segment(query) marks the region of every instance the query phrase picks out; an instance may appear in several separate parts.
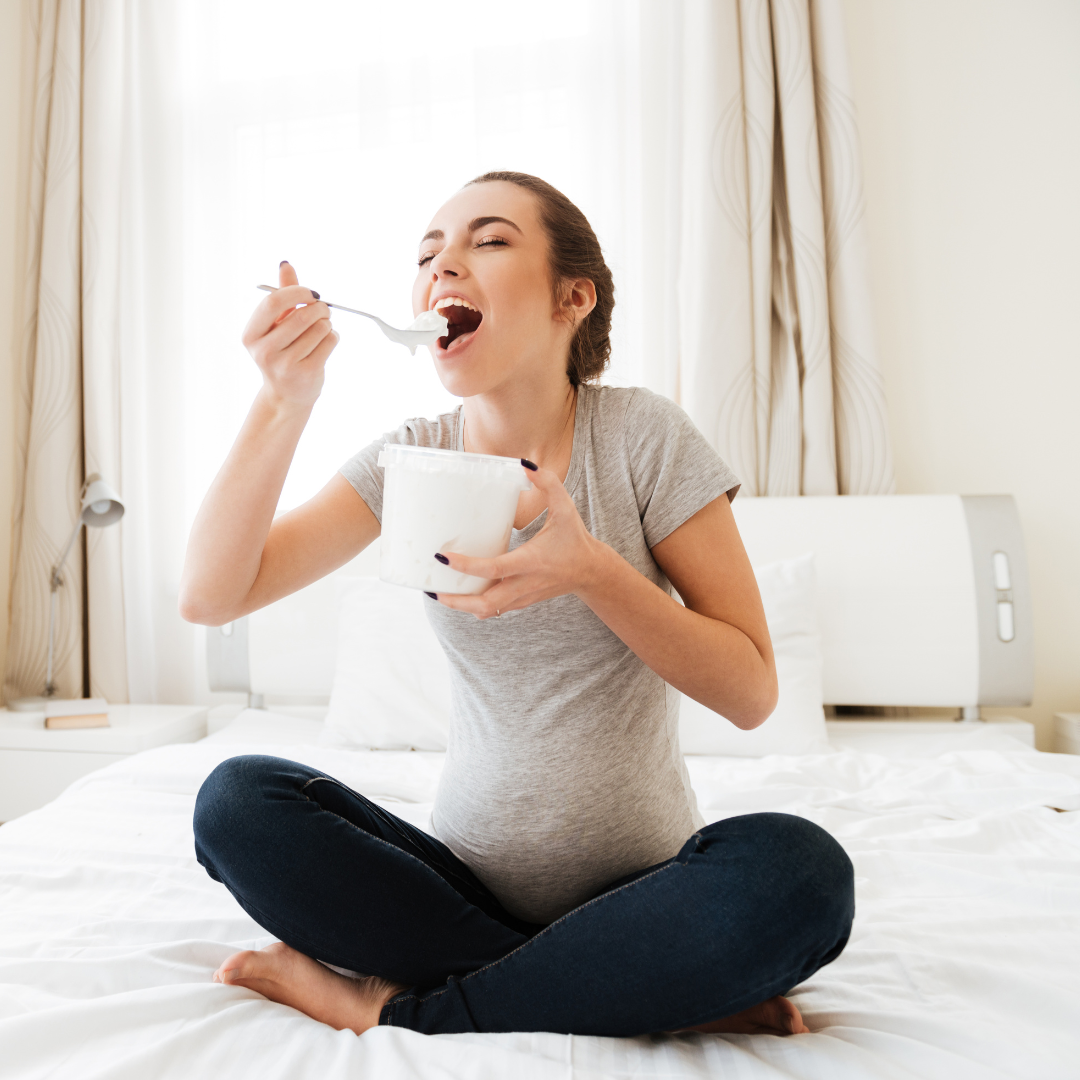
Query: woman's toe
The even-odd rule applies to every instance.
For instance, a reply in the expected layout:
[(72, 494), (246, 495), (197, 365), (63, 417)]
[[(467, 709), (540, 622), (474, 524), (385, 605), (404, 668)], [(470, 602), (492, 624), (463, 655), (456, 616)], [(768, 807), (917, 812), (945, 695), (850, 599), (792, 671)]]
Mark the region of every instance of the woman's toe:
[(797, 1007), (789, 999), (779, 996), (766, 1003), (766, 1007), (771, 1006), (775, 1008), (775, 1019), (773, 1023), (782, 1030), (792, 1034), (810, 1033), (804, 1022)]
[(253, 958), (257, 955), (249, 949), (232, 955), (223, 962), (214, 974), (214, 981), (227, 985), (233, 983), (242, 978), (250, 977), (249, 973), (253, 965)]

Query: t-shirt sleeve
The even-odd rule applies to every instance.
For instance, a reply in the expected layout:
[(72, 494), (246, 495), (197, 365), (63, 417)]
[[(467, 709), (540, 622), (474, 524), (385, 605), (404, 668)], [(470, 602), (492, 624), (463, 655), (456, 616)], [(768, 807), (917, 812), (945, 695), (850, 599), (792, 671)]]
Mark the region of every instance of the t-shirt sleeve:
[(649, 548), (654, 547), (705, 506), (724, 493), (733, 500), (741, 482), (696, 427), (684, 410), (667, 398), (638, 387), (630, 398), (625, 416), (625, 433), (631, 473), (644, 535)]
[(385, 443), (413, 445), (438, 446), (445, 442), (448, 434), (444, 429), (447, 425), (441, 422), (450, 418), (441, 416), (436, 422), (418, 418), (407, 420), (396, 430), (385, 434), (361, 450), (340, 467), (339, 472), (354, 488), (381, 524), (383, 503), (384, 471), (378, 464), (378, 457)]

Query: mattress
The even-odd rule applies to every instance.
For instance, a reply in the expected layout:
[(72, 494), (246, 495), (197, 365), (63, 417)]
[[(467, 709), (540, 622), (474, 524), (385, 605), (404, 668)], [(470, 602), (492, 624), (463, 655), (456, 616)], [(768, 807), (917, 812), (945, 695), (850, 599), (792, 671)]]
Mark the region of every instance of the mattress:
[(190, 818), (199, 784), (217, 763), (240, 752), (273, 752), (323, 769), (424, 828), (442, 765), (441, 754), (343, 751), (317, 746), (318, 722), (248, 713), (203, 742), (148, 751), (85, 777), (49, 806), (0, 828), (0, 1070), (5, 1080), (52, 1076), (95, 1078), (230, 1076), (541, 1078), (648, 1077), (831, 1078), (1076, 1078), (1080, 1064), (1080, 758), (1040, 753), (988, 729), (959, 732), (929, 749), (926, 735), (836, 747), (829, 754), (755, 759), (688, 757), (689, 772), (707, 821), (762, 809), (801, 814), (828, 829), (845, 846), (856, 868), (857, 914), (851, 941), (842, 956), (792, 993), (813, 1033), (797, 1037), (688, 1035), (614, 1039), (539, 1034), (423, 1036), (403, 1029), (377, 1028), (360, 1037), (334, 1030), (247, 990), (211, 983), (211, 972), (231, 951), (272, 941), (194, 861)]

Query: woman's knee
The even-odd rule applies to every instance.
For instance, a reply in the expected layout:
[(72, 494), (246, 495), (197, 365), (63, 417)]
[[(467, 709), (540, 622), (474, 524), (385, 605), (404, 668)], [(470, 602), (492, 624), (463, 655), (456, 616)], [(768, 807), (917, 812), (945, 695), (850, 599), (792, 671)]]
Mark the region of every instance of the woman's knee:
[(848, 939), (854, 915), (854, 875), (852, 863), (843, 848), (833, 836), (815, 823), (793, 815), (776, 814), (768, 816), (779, 820), (772, 823), (779, 860), (776, 866), (778, 880), (787, 881), (787, 903), (816, 925), (822, 943), (835, 942), (835, 950), (829, 958), (838, 954)]
[[(721, 851), (734, 841), (743, 850), (744, 870), (759, 883), (762, 906), (798, 915), (801, 924), (814, 926), (821, 941), (835, 941), (837, 955), (848, 938), (854, 914), (854, 875), (851, 861), (842, 847), (825, 829), (801, 817), (779, 813), (760, 813), (717, 822)], [(707, 835), (715, 826), (709, 826), (702, 832)]]
[(193, 819), (193, 828), (198, 859), (213, 872), (211, 862), (215, 851), (223, 846), (230, 846), (243, 838), (245, 833), (257, 825), (262, 816), (262, 809), (281, 780), (282, 766), (288, 764), (279, 759), (262, 755), (244, 755), (225, 760), (212, 771), (202, 785), (197, 795)]

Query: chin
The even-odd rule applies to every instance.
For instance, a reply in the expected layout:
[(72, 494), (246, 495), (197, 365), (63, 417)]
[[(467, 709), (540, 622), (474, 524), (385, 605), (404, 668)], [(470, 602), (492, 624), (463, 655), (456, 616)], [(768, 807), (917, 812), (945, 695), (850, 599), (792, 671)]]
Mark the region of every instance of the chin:
[[(460, 342), (452, 342), (449, 348), (444, 347), (445, 338), (429, 348), (440, 380), (445, 388), (453, 395), (464, 398), (483, 393), (492, 389), (505, 379), (508, 373), (500, 369), (500, 365), (490, 356), (490, 350), (483, 348), (483, 343), (467, 340)], [(470, 339), (476, 335), (467, 335)]]
[(463, 399), (481, 394), (492, 389), (499, 380), (495, 379), (478, 377), (477, 372), (468, 372), (440, 362), (436, 360), (436, 371), (443, 386), (450, 394)]

